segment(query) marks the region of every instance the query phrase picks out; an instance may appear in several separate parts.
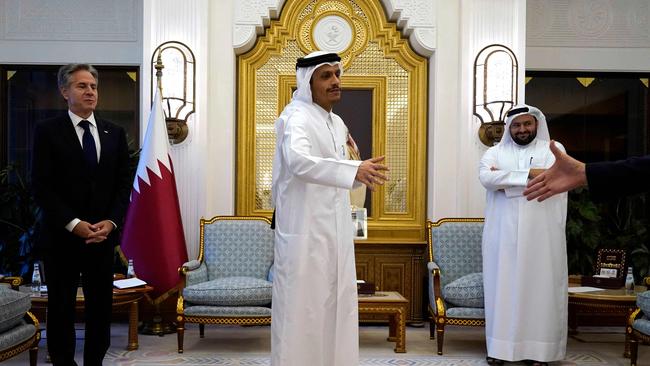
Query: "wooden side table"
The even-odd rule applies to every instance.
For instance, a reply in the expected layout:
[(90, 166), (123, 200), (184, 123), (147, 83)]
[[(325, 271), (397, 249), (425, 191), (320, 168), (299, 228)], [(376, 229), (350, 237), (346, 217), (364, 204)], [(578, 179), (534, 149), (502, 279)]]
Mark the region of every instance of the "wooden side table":
[[(625, 316), (625, 320), (621, 326), (627, 328), (627, 320), (631, 314), (636, 308), (636, 294), (642, 292), (646, 291), (645, 286), (636, 286), (635, 292), (627, 292), (624, 288), (616, 289), (605, 289), (601, 291), (571, 293), (571, 283), (569, 287), (568, 303), (569, 327), (570, 331), (576, 332), (577, 326), (577, 318), (578, 314), (605, 314)], [(625, 331), (625, 344), (623, 356), (629, 359), (630, 353), (629, 334)]]
[(405, 340), (406, 336), (405, 327), (409, 301), (397, 292), (391, 291), (386, 292), (377, 292), (371, 296), (364, 296), (360, 295), (358, 299), (359, 305), (359, 314), (384, 314), (388, 315), (389, 321), (389, 336), (387, 340), (396, 343), (394, 353), (406, 353)]
[[(113, 308), (129, 305), (129, 321), (127, 350), (135, 350), (139, 348), (137, 327), (138, 325), (138, 301), (143, 298), (145, 294), (153, 290), (153, 287), (146, 285), (144, 286), (125, 289), (113, 289)], [(47, 295), (42, 296), (31, 296), (32, 310), (38, 313), (44, 314), (43, 322), (47, 322), (47, 305), (48, 301)], [(76, 310), (84, 310), (85, 300), (81, 288), (78, 288), (76, 303)], [(29, 288), (23, 287), (20, 291), (30, 291)]]

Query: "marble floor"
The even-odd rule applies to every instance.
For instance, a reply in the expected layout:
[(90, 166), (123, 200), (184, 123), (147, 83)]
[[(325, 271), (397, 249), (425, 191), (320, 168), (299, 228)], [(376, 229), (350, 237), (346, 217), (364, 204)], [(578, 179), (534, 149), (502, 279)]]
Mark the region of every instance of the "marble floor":
[[(112, 345), (105, 359), (104, 365), (205, 365), (238, 366), (269, 365), (270, 341), (270, 327), (206, 326), (205, 338), (199, 339), (198, 326), (190, 324), (185, 334), (185, 351), (182, 355), (176, 352), (177, 339), (175, 333), (162, 336), (139, 335), (140, 349), (126, 352), (127, 336), (127, 325), (118, 323), (112, 326)], [(379, 325), (363, 325), (360, 329), (360, 365), (380, 366), (485, 365), (484, 328), (469, 328), (451, 327), (446, 331), (444, 356), (435, 355), (435, 341), (429, 339), (428, 328), (407, 327), (407, 354), (397, 354), (393, 352), (394, 344), (386, 341), (388, 327)], [(624, 339), (623, 329), (582, 327), (578, 335), (569, 336), (566, 359), (552, 365), (630, 365), (629, 359), (622, 358)], [(641, 346), (639, 352), (639, 365), (650, 366), (650, 346)], [(2, 363), (8, 365), (28, 365), (28, 354), (24, 353)], [(80, 364), (83, 341), (83, 328), (78, 329), (77, 359)], [(43, 338), (39, 352), (39, 364), (45, 364), (45, 341)], [(511, 365), (524, 365), (519, 362)]]

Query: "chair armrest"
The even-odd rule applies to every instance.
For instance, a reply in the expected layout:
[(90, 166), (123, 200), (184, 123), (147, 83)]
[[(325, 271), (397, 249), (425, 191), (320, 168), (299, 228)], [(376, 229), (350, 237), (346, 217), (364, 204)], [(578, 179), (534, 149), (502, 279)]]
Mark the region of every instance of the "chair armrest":
[[(208, 276), (207, 267), (204, 263), (200, 263), (197, 260), (193, 260), (184, 264), (179, 270), (180, 275), (182, 280), (184, 279), (184, 287), (190, 286), (199, 283), (203, 282), (208, 281)], [(195, 263), (199, 263), (199, 265), (197, 267)]]
[(21, 277), (13, 276), (6, 276), (0, 278), (0, 283), (6, 283), (10, 285), (11, 289), (16, 290), (18, 290), (20, 285), (22, 284), (23, 280)]
[(442, 297), (441, 289), (440, 268), (435, 262), (428, 262), (427, 266), (428, 270), (429, 284), (429, 296), (431, 297), (433, 294), (433, 298), (430, 298), (430, 305), (435, 310), (437, 314), (445, 314), (445, 305), (444, 300)]
[(428, 263), (427, 267), (430, 272), (434, 269), (438, 269), (439, 271), (440, 267), (436, 264), (438, 263), (432, 262), (428, 262)]
[(630, 315), (627, 320), (627, 325), (626, 330), (627, 334), (633, 333), (632, 332), (632, 324), (634, 324), (634, 321), (643, 316), (643, 311), (642, 313), (641, 308), (637, 307), (633, 312), (629, 313)]
[(182, 266), (182, 267), (186, 267), (189, 271), (194, 270), (198, 268), (201, 264), (202, 263), (195, 259), (184, 263)]

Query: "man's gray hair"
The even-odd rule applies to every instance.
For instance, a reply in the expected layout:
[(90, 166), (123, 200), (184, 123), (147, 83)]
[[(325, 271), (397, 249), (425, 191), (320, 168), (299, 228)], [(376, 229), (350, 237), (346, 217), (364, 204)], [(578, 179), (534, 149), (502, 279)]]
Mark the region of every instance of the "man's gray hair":
[(98, 84), (98, 72), (92, 65), (88, 64), (69, 64), (61, 67), (58, 71), (57, 77), (58, 87), (61, 88), (66, 88), (69, 86), (71, 75), (75, 72), (81, 70), (89, 71), (94, 78)]

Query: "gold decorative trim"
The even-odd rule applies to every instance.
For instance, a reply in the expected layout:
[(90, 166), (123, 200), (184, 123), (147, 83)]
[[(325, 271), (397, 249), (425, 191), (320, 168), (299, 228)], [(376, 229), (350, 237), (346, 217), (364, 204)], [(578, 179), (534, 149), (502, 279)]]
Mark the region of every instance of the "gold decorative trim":
[(21, 277), (15, 276), (8, 276), (0, 278), (0, 283), (7, 283), (14, 290), (18, 290), (20, 285), (23, 283), (23, 279)]
[(4, 350), (0, 351), (0, 362), (4, 361), (13, 357), (21, 353), (34, 347), (37, 348), (41, 338), (39, 323), (35, 316), (31, 312), (27, 311), (25, 315), (25, 320), (29, 323), (34, 325), (35, 329), (35, 333), (27, 339), (11, 347)]
[(592, 77), (577, 77), (578, 82), (586, 88), (587, 87), (596, 79)]
[(177, 314), (182, 316), (184, 313), (184, 299), (182, 295), (179, 295), (178, 297), (176, 310)]
[(340, 17), (346, 21), (352, 30), (352, 38), (350, 43), (345, 50), (338, 52), (341, 57), (341, 62), (344, 68), (347, 68), (354, 58), (366, 48), (368, 41), (368, 35), (369, 31), (365, 21), (356, 14), (351, 3), (337, 0), (319, 0), (314, 6), (310, 16), (304, 17), (298, 26), (300, 36), (297, 38), (300, 49), (303, 53), (307, 54), (317, 49), (313, 28), (322, 18), (333, 15)]
[(431, 231), (431, 228), (440, 226), (444, 223), (451, 222), (484, 222), (484, 218), (444, 218), (434, 222), (427, 220), (426, 225), (426, 233), (429, 258), (429, 262), (433, 262), (434, 260), (433, 247)]
[(204, 232), (206, 224), (211, 224), (217, 221), (226, 220), (252, 220), (263, 221), (270, 225), (271, 221), (269, 218), (261, 216), (215, 216), (209, 219), (201, 218), (200, 221), (200, 234), (199, 243), (200, 241), (199, 254), (197, 260), (202, 264), (204, 260), (204, 254), (205, 246), (204, 242), (205, 238)]
[(192, 316), (185, 316), (184, 319), (185, 323), (213, 324), (228, 325), (271, 325), (271, 316), (232, 317), (214, 317)]

